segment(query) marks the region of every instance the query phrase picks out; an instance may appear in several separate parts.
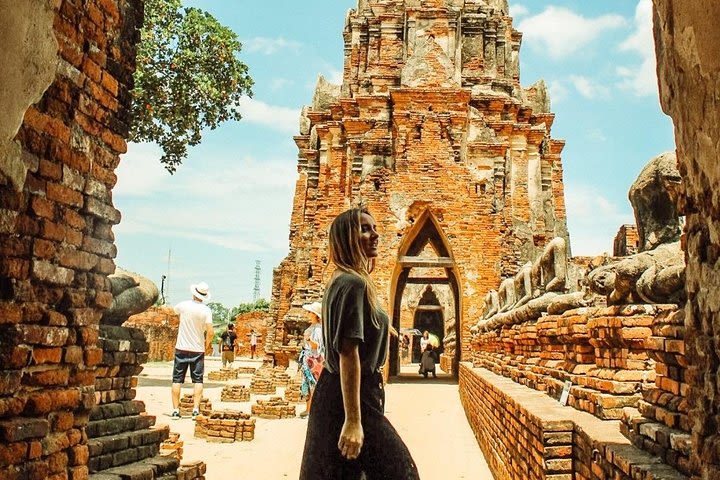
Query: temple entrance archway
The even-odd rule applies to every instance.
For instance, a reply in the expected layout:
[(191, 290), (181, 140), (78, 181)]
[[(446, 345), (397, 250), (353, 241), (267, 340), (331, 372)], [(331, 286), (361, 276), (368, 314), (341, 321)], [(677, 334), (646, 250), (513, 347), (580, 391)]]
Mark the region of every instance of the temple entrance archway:
[[(452, 363), (452, 375), (456, 377), (461, 349), (460, 343), (461, 305), (459, 278), (456, 264), (446, 236), (430, 209), (426, 209), (414, 223), (404, 237), (398, 250), (398, 256), (391, 283), (392, 325), (399, 331), (415, 328), (421, 331), (427, 330), (440, 338), (440, 350), (443, 351), (443, 339), (448, 333), (448, 327), (454, 331), (457, 341)], [(401, 371), (402, 360), (398, 339), (392, 336), (390, 344), (390, 376), (398, 376)], [(410, 361), (417, 362), (419, 358), (419, 336), (413, 338), (411, 349), (409, 353)]]

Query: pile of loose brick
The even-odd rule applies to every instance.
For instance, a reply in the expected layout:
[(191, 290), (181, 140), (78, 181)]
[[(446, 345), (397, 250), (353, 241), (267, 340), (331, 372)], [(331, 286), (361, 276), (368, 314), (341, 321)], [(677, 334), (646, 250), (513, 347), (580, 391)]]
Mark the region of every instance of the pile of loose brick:
[(221, 393), (221, 402), (250, 402), (250, 389), (243, 385), (226, 385), (223, 389)]
[(268, 364), (263, 364), (254, 374), (251, 380), (251, 393), (260, 395), (275, 394), (277, 386), (286, 386), (288, 381), (283, 378), (276, 379), (276, 375), (285, 374), (285, 368), (281, 367), (273, 367)]
[(201, 461), (194, 461), (192, 462), (184, 463), (178, 468), (176, 478), (178, 480), (205, 480), (205, 475), (207, 468), (205, 463)]
[(215, 381), (224, 381), (235, 380), (241, 375), (255, 374), (257, 369), (254, 367), (249, 367), (242, 366), (235, 368), (221, 368), (220, 370), (212, 371), (208, 373), (208, 380)]
[(251, 383), (250, 390), (252, 394), (261, 395), (276, 394), (276, 388), (273, 381), (273, 377), (257, 375), (252, 378)]
[[(189, 394), (183, 394), (180, 400), (179, 408), (181, 416), (191, 416), (194, 408), (194, 398), (193, 394), (187, 393)], [(200, 413), (205, 414), (212, 410), (212, 404), (208, 398), (202, 397), (200, 401), (199, 408)]]
[(272, 397), (267, 400), (258, 399), (255, 404), (251, 405), (251, 414), (266, 419), (276, 419), (291, 418), (295, 417), (295, 407), (281, 397)]
[(621, 430), (635, 445), (659, 457), (685, 474), (691, 475), (693, 471), (690, 461), (692, 450), (688, 412), (688, 385), (685, 379), (687, 363), (684, 338), (685, 334), (684, 310), (669, 309), (657, 317), (652, 327), (652, 336), (646, 340), (647, 351), (655, 361), (656, 376), (654, 385), (645, 386), (637, 409), (626, 409)]
[(253, 440), (255, 433), (255, 419), (251, 418), (249, 414), (243, 412), (228, 410), (221, 410), (217, 411), (211, 411), (196, 418), (194, 434), (195, 438), (201, 438), (205, 439), (209, 442), (228, 443)]
[(207, 376), (208, 380), (215, 381), (223, 381), (234, 380), (238, 378), (238, 372), (233, 369), (224, 368), (219, 370), (209, 372)]
[(291, 384), (292, 379), (284, 367), (280, 366), (274, 368), (273, 373), (273, 385), (277, 388), (284, 388)]
[(184, 441), (180, 439), (180, 434), (173, 432), (169, 432), (168, 438), (160, 444), (160, 453), (161, 455), (175, 458), (180, 461), (182, 459), (184, 451)]
[(287, 402), (294, 403), (299, 403), (303, 401), (300, 386), (301, 384), (296, 377), (290, 385), (289, 384), (285, 390), (284, 398)]
[(123, 327), (101, 325), (98, 346), (103, 349), (102, 362), (97, 366), (95, 384), (97, 405), (92, 409), (86, 432), (88, 439), (88, 466), (90, 473), (102, 472), (102, 480), (120, 479), (140, 475), (154, 475), (147, 478), (174, 479), (179, 462), (176, 458), (159, 456), (160, 444), (169, 437), (169, 427), (152, 428), (156, 417), (146, 414), (144, 403), (134, 400), (137, 378), (147, 357), (148, 345), (141, 330)]
[(239, 366), (239, 367), (232, 369), (236, 371), (238, 375), (251, 375), (255, 373), (257, 369), (256, 367), (252, 366)]

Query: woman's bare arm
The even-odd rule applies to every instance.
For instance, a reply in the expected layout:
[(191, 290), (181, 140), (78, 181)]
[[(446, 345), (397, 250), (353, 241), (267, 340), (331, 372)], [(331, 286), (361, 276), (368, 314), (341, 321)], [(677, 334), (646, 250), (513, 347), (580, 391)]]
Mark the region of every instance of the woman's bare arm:
[(361, 423), (360, 398), (360, 385), (361, 367), (359, 354), (358, 341), (353, 339), (344, 339), (341, 346), (339, 362), (340, 370), (340, 376), (345, 418), (338, 443), (338, 447), (344, 457), (351, 460), (357, 458), (363, 445), (364, 435)]

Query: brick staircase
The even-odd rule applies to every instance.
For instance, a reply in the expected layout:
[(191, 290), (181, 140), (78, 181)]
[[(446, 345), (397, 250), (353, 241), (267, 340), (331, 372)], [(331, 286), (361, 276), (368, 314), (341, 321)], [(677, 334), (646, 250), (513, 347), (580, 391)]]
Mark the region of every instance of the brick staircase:
[(177, 458), (159, 455), (161, 443), (168, 439), (170, 433), (167, 425), (155, 427), (156, 417), (146, 413), (145, 405), (142, 401), (134, 400), (136, 394), (137, 376), (147, 358), (149, 346), (141, 329), (100, 325), (99, 347), (103, 349), (103, 362), (97, 367), (95, 386), (96, 405), (91, 411), (89, 424), (86, 428), (89, 454), (88, 466), (91, 480), (189, 480), (204, 479), (205, 464), (181, 467)]

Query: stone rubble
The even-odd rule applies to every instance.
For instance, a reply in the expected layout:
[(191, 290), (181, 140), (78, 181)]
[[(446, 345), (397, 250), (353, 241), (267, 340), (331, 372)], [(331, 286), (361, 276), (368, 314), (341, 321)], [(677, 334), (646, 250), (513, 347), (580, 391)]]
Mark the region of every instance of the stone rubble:
[(212, 410), (201, 415), (196, 418), (194, 436), (205, 439), (209, 442), (224, 443), (230, 443), (244, 441), (253, 441), (255, 433), (255, 419), (251, 418), (249, 414), (237, 411), (227, 410)]
[(251, 414), (263, 419), (278, 419), (291, 418), (295, 417), (295, 406), (281, 397), (274, 396), (266, 400), (261, 399), (257, 399), (255, 403), (251, 406)]
[[(181, 396), (179, 405), (180, 415), (184, 417), (191, 416), (194, 408), (194, 397), (192, 393), (186, 393)], [(200, 413), (205, 414), (212, 410), (212, 404), (210, 400), (203, 396), (200, 400), (199, 409)]]
[(221, 402), (250, 402), (250, 389), (243, 385), (226, 385), (223, 389), (221, 393)]

